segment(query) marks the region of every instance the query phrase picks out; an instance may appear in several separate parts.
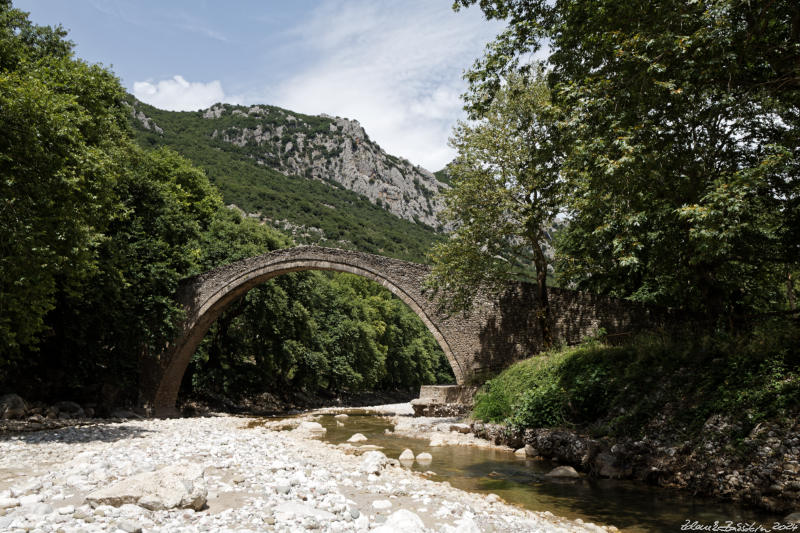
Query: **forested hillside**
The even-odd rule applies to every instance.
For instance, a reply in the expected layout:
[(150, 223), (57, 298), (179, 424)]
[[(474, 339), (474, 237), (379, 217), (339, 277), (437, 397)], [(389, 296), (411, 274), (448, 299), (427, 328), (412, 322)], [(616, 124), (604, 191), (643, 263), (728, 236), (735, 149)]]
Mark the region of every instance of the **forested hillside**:
[(297, 243), (317, 243), (322, 245), (360, 250), (420, 262), (426, 261), (426, 252), (434, 242), (442, 241), (442, 234), (433, 228), (440, 207), (435, 195), (445, 186), (431, 174), (400, 159), (384, 153), (367, 136), (356, 122), (326, 117), (304, 115), (265, 105), (249, 107), (218, 105), (206, 111), (176, 112), (160, 110), (130, 98), (132, 121), (138, 143), (147, 147), (169, 146), (203, 169), (222, 194), (226, 205), (233, 205), (293, 237)]
[[(324, 231), (327, 242), (413, 259), (422, 258), (427, 246), (438, 237), (430, 227), (400, 219), (353, 192), (315, 180), (289, 177), (252, 163), (244, 154), (198, 137), (165, 114), (147, 108), (163, 125), (164, 137), (139, 136), (145, 147), (137, 144), (131, 124), (131, 102), (111, 71), (76, 58), (63, 29), (33, 25), (24, 13), (0, 0), (0, 331), (0, 393), (16, 392), (33, 401), (72, 400), (95, 406), (101, 414), (116, 406), (137, 403), (139, 365), (158, 356), (171, 337), (182, 311), (173, 299), (182, 280), (220, 265), (308, 240), (301, 232), (296, 239), (224, 205), (233, 202), (248, 211)], [(376, 389), (406, 389), (448, 378), (449, 366), (434, 339), (410, 309), (377, 284), (342, 276), (308, 272), (286, 275), (252, 291), (221, 318), (194, 359), (183, 392), (188, 396), (212, 394), (238, 398), (266, 391), (278, 396), (348, 393)]]

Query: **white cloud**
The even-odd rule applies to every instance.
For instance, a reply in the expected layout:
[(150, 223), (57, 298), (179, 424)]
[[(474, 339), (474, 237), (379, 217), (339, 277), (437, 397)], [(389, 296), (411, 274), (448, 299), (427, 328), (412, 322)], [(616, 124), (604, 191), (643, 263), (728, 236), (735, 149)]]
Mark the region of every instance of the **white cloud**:
[(207, 83), (199, 82), (189, 82), (180, 75), (176, 75), (171, 79), (153, 83), (149, 81), (133, 82), (133, 94), (137, 99), (161, 109), (177, 111), (189, 111), (207, 108), (216, 102), (227, 101), (220, 81), (216, 80)]
[(455, 120), (462, 116), (460, 95), (467, 88), (460, 75), (483, 51), (483, 46), (499, 32), (500, 24), (485, 21), (480, 11), (474, 9), (453, 13), (448, 4), (423, 0), (413, 2), (377, 3), (367, 0), (343, 2), (334, 0), (320, 5), (304, 26), (293, 29), (287, 37), (302, 42), (313, 59), (262, 97), (266, 102), (309, 114), (325, 113), (358, 119), (371, 137), (390, 153), (404, 157), (431, 170), (438, 170), (453, 158), (454, 152), (446, 144)]

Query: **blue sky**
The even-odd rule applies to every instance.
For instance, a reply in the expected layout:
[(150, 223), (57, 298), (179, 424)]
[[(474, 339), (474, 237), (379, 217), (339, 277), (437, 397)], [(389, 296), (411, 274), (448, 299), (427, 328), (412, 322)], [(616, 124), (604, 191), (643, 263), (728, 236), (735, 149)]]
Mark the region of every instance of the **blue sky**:
[(454, 156), (446, 141), (456, 120), (463, 117), (460, 98), (466, 87), (460, 76), (503, 26), (495, 22), (487, 22), (476, 8), (453, 13), (450, 0), (322, 0), (265, 1), (43, 0), (15, 0), (14, 5), (30, 13), (35, 24), (62, 25), (69, 31), (79, 57), (111, 67), (128, 90), (144, 101), (164, 109), (186, 110), (204, 108), (218, 101), (243, 104), (270, 104), (309, 114), (326, 113), (359, 120), (373, 139), (389, 152), (436, 171)]

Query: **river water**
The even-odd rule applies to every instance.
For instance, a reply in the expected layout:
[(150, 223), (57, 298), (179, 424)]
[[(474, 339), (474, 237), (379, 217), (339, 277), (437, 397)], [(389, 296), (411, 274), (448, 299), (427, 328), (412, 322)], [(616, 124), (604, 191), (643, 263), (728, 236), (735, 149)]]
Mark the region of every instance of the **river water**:
[(676, 532), (689, 520), (711, 525), (714, 521), (763, 524), (768, 529), (783, 517), (756, 510), (631, 481), (584, 478), (577, 480), (555, 480), (543, 476), (557, 465), (549, 461), (520, 458), (505, 450), (467, 446), (429, 447), (428, 441), (384, 433), (393, 427), (389, 418), (351, 411), (343, 426), (338, 426), (332, 415), (324, 415), (317, 419), (327, 430), (324, 440), (336, 444), (345, 442), (355, 433), (362, 433), (369, 439), (361, 444), (379, 445), (388, 457), (397, 458), (407, 447), (417, 454), (428, 451), (433, 457), (432, 463), (424, 466), (415, 463), (411, 468), (421, 472), (432, 471), (428, 479), (448, 482), (453, 486), (467, 491), (496, 494), (506, 501), (534, 511), (549, 511), (556, 515), (598, 523), (612, 524), (625, 531), (638, 532)]

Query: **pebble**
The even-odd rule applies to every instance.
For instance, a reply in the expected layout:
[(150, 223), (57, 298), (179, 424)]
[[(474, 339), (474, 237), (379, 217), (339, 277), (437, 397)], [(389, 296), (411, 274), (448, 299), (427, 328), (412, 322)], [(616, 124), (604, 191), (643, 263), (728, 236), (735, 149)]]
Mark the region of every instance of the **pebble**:
[(377, 510), (383, 510), (388, 509), (392, 507), (392, 503), (388, 500), (377, 500), (372, 503), (372, 507)]
[(19, 505), (25, 506), (35, 504), (42, 500), (41, 494), (34, 494), (30, 495), (26, 495), (19, 498)]
[(123, 520), (118, 524), (118, 528), (126, 533), (142, 533), (142, 528), (136, 523), (132, 521), (128, 520)]
[(4, 509), (8, 508), (17, 507), (20, 503), (19, 499), (15, 498), (0, 498), (0, 509)]
[[(241, 417), (218, 416), (205, 418), (156, 420), (98, 421), (94, 424), (28, 433), (23, 438), (0, 440), (0, 469), (17, 470), (20, 465), (28, 465), (20, 479), (7, 479), (0, 491), (0, 531), (87, 533), (111, 531), (161, 533), (203, 533), (219, 531), (322, 531), (335, 533), (378, 532), (450, 531), (467, 532), (464, 513), (475, 513), (473, 522), (486, 531), (593, 531), (572, 521), (512, 507), (478, 494), (467, 493), (393, 465), (398, 462), (373, 449), (360, 456), (347, 454), (334, 446), (314, 439), (325, 429), (309, 418), (295, 425), (301, 431), (279, 431), (264, 427), (247, 428)], [(211, 508), (196, 511), (181, 509), (150, 511), (132, 503), (117, 506), (99, 505), (95, 508), (77, 502), (87, 494), (144, 472), (153, 472), (172, 465), (188, 467), (195, 464), (202, 466)], [(422, 453), (415, 460), (432, 460), (430, 454)], [(373, 514), (361, 512), (366, 506)]]
[(31, 509), (31, 514), (38, 515), (45, 515), (53, 513), (53, 508), (51, 505), (44, 503), (38, 503), (33, 505)]

